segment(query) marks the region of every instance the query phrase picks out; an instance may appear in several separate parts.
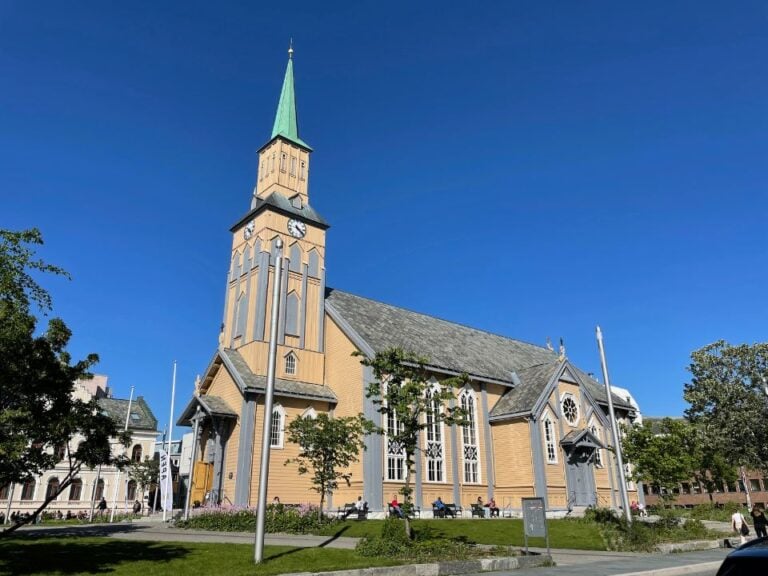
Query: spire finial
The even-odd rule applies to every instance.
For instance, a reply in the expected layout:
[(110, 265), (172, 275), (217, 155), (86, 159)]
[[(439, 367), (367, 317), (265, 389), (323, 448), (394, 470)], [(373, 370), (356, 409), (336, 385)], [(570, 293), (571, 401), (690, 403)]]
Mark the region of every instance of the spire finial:
[(292, 59), (293, 53), (294, 52), (293, 47), (293, 43), (292, 38), (290, 38), (289, 47), (288, 51), (289, 59)]

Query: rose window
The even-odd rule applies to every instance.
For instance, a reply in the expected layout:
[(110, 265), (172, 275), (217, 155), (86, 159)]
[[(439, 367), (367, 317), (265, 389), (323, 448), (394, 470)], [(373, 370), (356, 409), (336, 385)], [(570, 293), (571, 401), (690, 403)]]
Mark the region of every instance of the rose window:
[(578, 421), (578, 408), (575, 401), (572, 397), (568, 396), (562, 400), (562, 411), (564, 416), (567, 421), (571, 426), (575, 426)]

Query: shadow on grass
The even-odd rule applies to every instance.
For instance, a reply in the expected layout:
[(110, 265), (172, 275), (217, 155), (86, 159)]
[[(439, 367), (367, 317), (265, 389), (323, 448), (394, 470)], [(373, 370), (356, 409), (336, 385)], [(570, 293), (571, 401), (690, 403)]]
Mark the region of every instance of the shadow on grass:
[(56, 573), (67, 574), (96, 574), (113, 572), (118, 565), (129, 562), (146, 561), (161, 563), (181, 558), (190, 552), (187, 548), (173, 544), (132, 541), (106, 541), (87, 539), (82, 540), (68, 538), (59, 542), (52, 539), (27, 536), (0, 541), (0, 573), (5, 574), (23, 575)]
[(335, 532), (326, 540), (319, 545), (319, 547), (325, 547), (327, 546), (340, 537), (342, 537), (344, 533), (349, 529), (349, 526), (343, 526), (341, 529)]

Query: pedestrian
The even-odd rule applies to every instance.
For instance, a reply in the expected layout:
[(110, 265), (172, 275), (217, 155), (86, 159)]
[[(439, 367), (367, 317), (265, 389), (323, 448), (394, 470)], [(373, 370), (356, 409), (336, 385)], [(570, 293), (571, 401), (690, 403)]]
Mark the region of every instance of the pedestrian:
[(140, 501), (136, 499), (133, 505), (133, 513), (138, 515), (141, 514), (142, 509), (142, 505)]
[(99, 517), (103, 517), (107, 509), (107, 503), (104, 497), (102, 497), (98, 504), (97, 509), (98, 507), (98, 513)]
[(740, 545), (746, 544), (746, 537), (749, 533), (749, 528), (746, 520), (740, 510), (735, 511), (731, 517), (732, 523), (732, 527), (735, 532), (739, 534), (740, 540)]
[(768, 520), (765, 515), (762, 505), (755, 504), (750, 513), (755, 531), (757, 537), (767, 537), (768, 533), (767, 529), (768, 525)]

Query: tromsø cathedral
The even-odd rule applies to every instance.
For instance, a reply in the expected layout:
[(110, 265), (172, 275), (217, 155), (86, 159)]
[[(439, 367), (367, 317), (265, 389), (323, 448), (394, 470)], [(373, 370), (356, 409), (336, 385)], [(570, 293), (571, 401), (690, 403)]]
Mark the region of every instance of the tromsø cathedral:
[[(308, 478), (284, 463), (299, 452), (286, 438), (285, 429), (293, 418), (327, 412), (339, 417), (362, 413), (386, 427), (372, 402), (365, 394), (373, 375), (352, 352), (370, 356), (395, 346), (428, 358), (436, 386), (446, 377), (466, 372), (472, 380), (455, 398), (470, 414), (468, 426), (434, 426), (423, 435), (415, 468), (414, 503), (426, 511), (438, 496), (467, 508), (472, 501), (494, 497), (499, 508), (514, 513), (521, 509), (521, 497), (542, 496), (551, 514), (591, 505), (618, 507), (621, 503), (604, 387), (553, 350), (420, 314), (325, 286), (326, 233), (330, 224), (313, 208), (308, 188), (311, 147), (299, 137), (294, 89), (292, 50), (289, 57), (271, 138), (259, 150), (258, 178), (249, 210), (232, 225), (232, 252), (219, 345), (178, 423), (188, 427), (199, 414), (199, 433), (192, 466), (191, 500), (255, 507), (257, 500), (273, 286), (278, 238), (284, 245), (274, 404), (271, 423), (271, 450), (268, 500), (278, 495), (283, 503), (320, 502)], [(367, 447), (351, 470), (351, 486), (342, 485), (328, 503), (329, 508), (364, 497), (373, 513), (381, 513), (404, 482), (404, 455), (384, 434), (367, 436)], [(627, 398), (612, 395), (618, 419), (632, 419), (635, 413)], [(629, 482), (630, 500), (642, 500), (642, 492)]]

